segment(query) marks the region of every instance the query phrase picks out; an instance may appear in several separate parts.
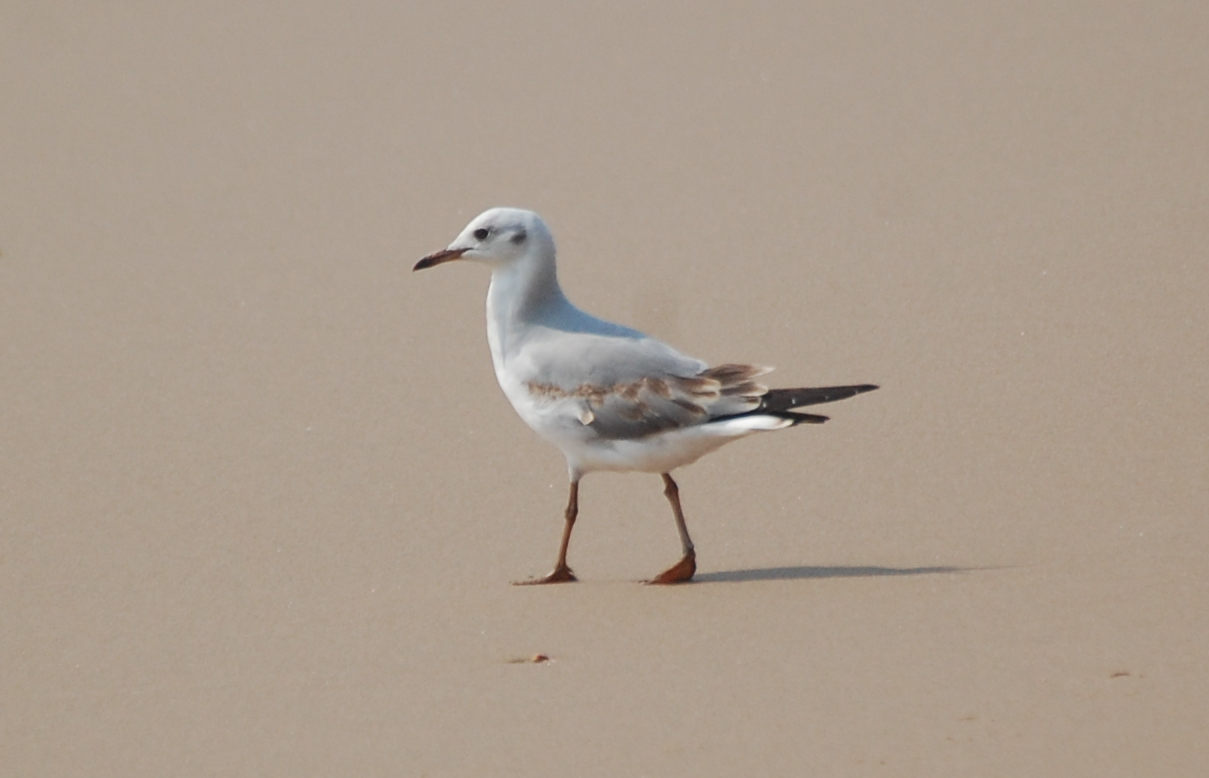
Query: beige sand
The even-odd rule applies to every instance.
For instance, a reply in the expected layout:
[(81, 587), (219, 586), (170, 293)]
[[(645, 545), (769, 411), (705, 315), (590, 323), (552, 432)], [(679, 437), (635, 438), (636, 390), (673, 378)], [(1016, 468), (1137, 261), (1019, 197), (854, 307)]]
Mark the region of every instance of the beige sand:
[[(579, 10), (529, 1), (418, 13), (397, 2), (352, 7), (307, 1), (184, 12), (171, 3), (11, 4), (0, 14), (0, 330), (3, 334), (0, 464), (0, 772), (7, 776), (594, 775), (1203, 776), (1209, 715), (1209, 409), (1209, 11), (1200, 3), (932, 3), (921, 9), (776, 4), (731, 11), (689, 3)], [(682, 494), (699, 551), (700, 583), (661, 590), (633, 583), (676, 560), (678, 545), (657, 477), (604, 475), (585, 480), (572, 559), (582, 584), (514, 589), (507, 581), (544, 572), (553, 560), (566, 484), (561, 458), (516, 420), (494, 383), (481, 327), (486, 273), (469, 265), (411, 275), (414, 259), (445, 244), (478, 210), (500, 203), (539, 209), (560, 238), (564, 287), (585, 309), (641, 327), (704, 359), (775, 363), (782, 384), (875, 381), (883, 390), (830, 407), (831, 423), (739, 442), (680, 474)]]

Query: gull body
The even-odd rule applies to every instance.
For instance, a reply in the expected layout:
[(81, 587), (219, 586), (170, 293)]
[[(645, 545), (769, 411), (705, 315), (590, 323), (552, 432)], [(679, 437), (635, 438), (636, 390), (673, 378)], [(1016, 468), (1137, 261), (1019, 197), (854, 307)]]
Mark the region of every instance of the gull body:
[(827, 418), (794, 410), (802, 406), (841, 399), (877, 388), (871, 385), (771, 390), (755, 380), (771, 369), (734, 363), (712, 367), (636, 330), (600, 319), (579, 309), (566, 298), (558, 282), (555, 245), (549, 229), (535, 212), (512, 208), (492, 208), (472, 220), (447, 248), (420, 259), (416, 271), (454, 260), (471, 260), (488, 266), (492, 275), (487, 297), (488, 340), (497, 380), (515, 410), (533, 430), (564, 452), (570, 480), (570, 495), (558, 560), (551, 574), (526, 584), (576, 580), (566, 562), (566, 552), (577, 511), (578, 483), (586, 473), (602, 470), (660, 473), (676, 520), (684, 554), (680, 562), (650, 582), (669, 583), (689, 580), (695, 571), (695, 553), (685, 525), (672, 472), (731, 441), (758, 432), (823, 421)]

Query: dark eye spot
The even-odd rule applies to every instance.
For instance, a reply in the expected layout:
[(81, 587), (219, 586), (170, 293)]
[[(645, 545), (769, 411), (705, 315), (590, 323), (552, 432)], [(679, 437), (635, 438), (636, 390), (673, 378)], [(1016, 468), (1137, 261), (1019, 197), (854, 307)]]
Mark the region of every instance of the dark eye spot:
[(476, 240), (481, 241), (485, 240), (489, 236), (490, 232), (487, 228), (479, 228), (474, 231), (473, 235)]
[(511, 242), (518, 245), (522, 243), (526, 240), (527, 236), (526, 232), (524, 230), (520, 230), (511, 237)]

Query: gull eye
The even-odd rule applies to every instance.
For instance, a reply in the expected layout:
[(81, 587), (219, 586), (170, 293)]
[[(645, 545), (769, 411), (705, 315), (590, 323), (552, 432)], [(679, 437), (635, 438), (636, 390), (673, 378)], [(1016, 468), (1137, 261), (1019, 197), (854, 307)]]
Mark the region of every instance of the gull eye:
[(477, 228), (473, 233), (474, 238), (479, 241), (484, 241), (489, 236), (490, 232), (487, 228)]

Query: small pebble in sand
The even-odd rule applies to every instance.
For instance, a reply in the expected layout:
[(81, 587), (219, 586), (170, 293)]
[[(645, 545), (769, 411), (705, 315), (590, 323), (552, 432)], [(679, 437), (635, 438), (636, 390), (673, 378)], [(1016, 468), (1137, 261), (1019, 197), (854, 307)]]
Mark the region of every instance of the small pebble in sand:
[(518, 657), (507, 660), (510, 664), (537, 663), (542, 663), (550, 661), (550, 657), (543, 653), (536, 653), (529, 657)]

